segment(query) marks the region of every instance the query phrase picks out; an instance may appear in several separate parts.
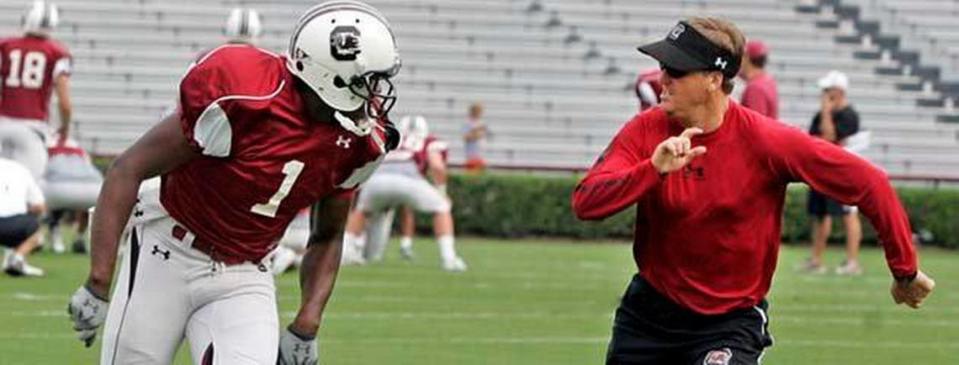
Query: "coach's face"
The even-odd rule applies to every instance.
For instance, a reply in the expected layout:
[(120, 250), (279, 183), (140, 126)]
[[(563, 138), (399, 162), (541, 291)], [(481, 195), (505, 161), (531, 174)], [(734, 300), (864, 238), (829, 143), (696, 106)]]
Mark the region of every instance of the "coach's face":
[(717, 72), (698, 71), (690, 72), (679, 71), (664, 67), (661, 79), (663, 87), (660, 106), (669, 116), (685, 122), (691, 117), (695, 109), (703, 106), (710, 95), (714, 77)]

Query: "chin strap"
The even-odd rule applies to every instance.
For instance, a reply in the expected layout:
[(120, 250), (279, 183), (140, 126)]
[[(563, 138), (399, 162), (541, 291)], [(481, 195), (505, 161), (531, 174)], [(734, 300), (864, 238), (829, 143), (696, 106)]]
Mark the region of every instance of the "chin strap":
[(343, 128), (359, 136), (366, 136), (370, 134), (376, 124), (369, 118), (365, 118), (358, 122), (352, 120), (338, 111), (334, 111), (334, 117)]

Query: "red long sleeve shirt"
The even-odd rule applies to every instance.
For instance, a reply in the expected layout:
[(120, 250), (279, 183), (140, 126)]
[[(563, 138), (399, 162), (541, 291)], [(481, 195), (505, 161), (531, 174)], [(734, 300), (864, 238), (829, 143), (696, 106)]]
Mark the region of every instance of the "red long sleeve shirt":
[(580, 219), (602, 219), (635, 204), (637, 208), (633, 254), (641, 275), (657, 290), (678, 304), (702, 314), (717, 314), (755, 305), (765, 297), (770, 287), (777, 261), (781, 219), (787, 183), (801, 181), (845, 204), (857, 205), (878, 231), (890, 269), (896, 277), (914, 275), (917, 270), (917, 257), (912, 244), (908, 219), (885, 174), (866, 161), (827, 142), (810, 137), (801, 131), (765, 117), (730, 100), (723, 122), (718, 130), (692, 138), (692, 146), (707, 146), (707, 153), (695, 159), (683, 169), (664, 175), (658, 173), (650, 162), (655, 147), (668, 137), (679, 135), (685, 128), (671, 119), (658, 107), (638, 115), (625, 125), (575, 190), (572, 197), (573, 210)]

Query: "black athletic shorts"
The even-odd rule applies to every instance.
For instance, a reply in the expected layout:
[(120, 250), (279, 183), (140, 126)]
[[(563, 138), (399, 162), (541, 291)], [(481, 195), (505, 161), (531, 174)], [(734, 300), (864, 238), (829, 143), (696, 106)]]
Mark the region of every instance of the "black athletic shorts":
[(677, 305), (659, 293), (637, 274), (633, 278), (616, 312), (611, 340), (608, 348), (606, 365), (671, 364), (676, 365), (754, 365), (759, 363), (765, 348), (772, 345), (772, 338), (768, 331), (767, 304), (765, 300), (755, 307), (740, 309), (722, 315), (702, 315)]
[(7, 217), (0, 217), (0, 246), (11, 248), (15, 248), (39, 230), (39, 220), (36, 216), (28, 214), (21, 214)]
[(821, 218), (826, 216), (827, 214), (831, 216), (842, 216), (852, 211), (850, 206), (844, 205), (810, 188), (807, 203), (807, 212), (812, 216)]

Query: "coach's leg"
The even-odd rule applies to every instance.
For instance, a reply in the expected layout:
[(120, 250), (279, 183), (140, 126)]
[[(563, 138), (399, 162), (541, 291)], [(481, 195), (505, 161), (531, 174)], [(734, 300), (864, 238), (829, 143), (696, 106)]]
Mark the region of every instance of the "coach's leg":
[(113, 293), (103, 334), (101, 352), (101, 365), (154, 364), (169, 365), (183, 336), (186, 319), (190, 310), (186, 284), (181, 275), (186, 269), (164, 240), (170, 240), (169, 230), (162, 230), (167, 225), (150, 224), (132, 229), (129, 236), (129, 243)]
[(209, 288), (204, 295), (213, 295), (210, 301), (193, 313), (187, 326), (187, 336), (190, 343), (194, 365), (260, 365), (276, 363), (279, 343), (279, 328), (273, 276), (260, 265), (245, 264), (236, 266), (227, 267), (223, 273), (205, 278), (195, 284), (199, 287)]
[(767, 306), (765, 301), (757, 306), (725, 315), (728, 319), (716, 323), (705, 328), (698, 333), (704, 340), (689, 351), (690, 357), (683, 363), (691, 365), (761, 365), (765, 349), (773, 345), (773, 339), (768, 330), (768, 321)]

